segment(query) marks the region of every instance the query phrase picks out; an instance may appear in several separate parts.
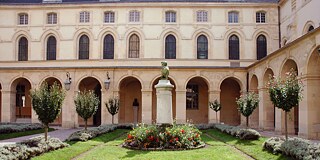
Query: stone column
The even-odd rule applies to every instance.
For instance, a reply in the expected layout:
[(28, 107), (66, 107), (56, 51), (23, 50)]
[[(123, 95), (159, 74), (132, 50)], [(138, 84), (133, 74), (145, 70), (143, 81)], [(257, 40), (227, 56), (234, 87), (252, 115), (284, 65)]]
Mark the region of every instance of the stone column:
[(284, 114), (282, 110), (276, 107), (275, 110), (275, 122), (276, 120), (275, 125), (275, 131), (278, 133), (284, 133), (284, 131), (282, 123), (284, 123)]
[[(157, 116), (156, 123), (159, 124), (171, 124), (173, 123), (172, 110), (172, 94), (171, 90), (172, 90), (174, 86), (171, 84), (169, 80), (159, 80), (158, 84), (155, 86), (157, 94)], [(150, 96), (152, 101), (152, 95), (151, 94), (153, 92), (151, 92), (150, 91)], [(150, 107), (152, 102), (151, 100), (150, 102)]]
[[(216, 113), (215, 111), (208, 107), (208, 114), (209, 120), (208, 118), (208, 123), (220, 123), (220, 111), (219, 111)], [(218, 103), (222, 103), (220, 101), (220, 90), (216, 90), (214, 91), (209, 91), (209, 102), (214, 102), (214, 100), (218, 100), (220, 102)]]
[(16, 113), (15, 108), (16, 110), (15, 103), (15, 92), (13, 92), (6, 90), (2, 90), (2, 100), (1, 111), (2, 109), (1, 116), (1, 122), (15, 122), (16, 120)]
[(104, 124), (111, 124), (112, 122), (112, 117), (108, 111), (106, 107), (105, 102), (107, 102), (109, 98), (109, 96), (110, 96), (108, 91), (106, 91), (103, 87), (101, 90), (101, 122), (102, 126)]
[(177, 123), (186, 123), (186, 90), (177, 90), (176, 88), (176, 119)]
[(78, 121), (78, 115), (76, 112), (74, 101), (74, 98), (77, 93), (78, 95), (78, 91), (73, 91), (75, 90), (71, 87), (69, 91), (66, 92), (66, 96), (64, 102), (63, 101), (62, 112), (62, 127), (65, 128), (74, 128), (79, 126)]
[(142, 123), (151, 124), (152, 122), (152, 90), (142, 90), (142, 102), (141, 106), (142, 112)]

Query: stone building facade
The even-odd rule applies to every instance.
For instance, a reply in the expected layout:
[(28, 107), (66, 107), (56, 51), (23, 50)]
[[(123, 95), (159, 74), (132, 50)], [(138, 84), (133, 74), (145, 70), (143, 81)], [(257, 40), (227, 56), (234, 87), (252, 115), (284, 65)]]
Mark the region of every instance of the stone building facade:
[[(282, 131), (282, 127), (274, 124), (282, 121), (280, 111), (271, 112), (266, 108), (270, 105), (264, 87), (264, 75), (270, 72), (278, 75), (296, 64), (296, 68), (303, 76), (308, 74), (299, 69), (307, 63), (308, 55), (315, 54), (319, 45), (319, 20), (313, 18), (314, 30), (300, 38), (296, 35), (288, 41), (286, 46), (279, 49), (280, 40), (291, 33), (278, 34), (283, 27), (279, 23), (279, 13), (282, 13), (281, 6), (285, 6), (288, 1), (264, 0), (229, 1), (201, 0), (180, 1), (126, 0), (111, 1), (107, 0), (76, 1), (42, 0), (34, 0), (26, 2), (22, 0), (8, 1), (4, 0), (0, 6), (0, 48), (1, 122), (38, 122), (37, 117), (31, 106), (29, 90), (37, 87), (45, 81), (50, 84), (56, 81), (64, 87), (68, 74), (72, 81), (64, 102), (61, 116), (54, 123), (67, 128), (80, 126), (83, 122), (76, 114), (73, 99), (78, 92), (84, 90), (94, 90), (101, 100), (99, 111), (90, 121), (90, 125), (111, 124), (111, 118), (106, 109), (104, 103), (109, 97), (120, 96), (120, 112), (115, 119), (116, 123), (133, 123), (133, 101), (136, 97), (139, 103), (138, 122), (153, 123), (156, 119), (156, 94), (154, 86), (160, 77), (160, 62), (166, 60), (170, 67), (169, 79), (175, 87), (173, 91), (173, 116), (179, 124), (190, 120), (195, 123), (211, 123), (218, 121), (232, 125), (239, 125), (243, 119), (237, 111), (235, 100), (243, 92), (250, 90), (258, 91), (261, 99), (259, 108), (251, 118), (251, 127), (271, 130)], [(318, 132), (310, 128), (320, 122), (308, 114), (313, 111), (312, 103), (306, 95), (300, 106), (298, 114), (299, 135), (311, 138), (318, 138)], [(208, 108), (208, 102), (217, 99), (224, 105), (217, 118), (215, 113)], [(308, 2), (304, 7), (318, 3), (314, 0)], [(103, 83), (110, 77), (110, 87)], [(290, 59), (287, 65), (282, 65), (286, 59)], [(317, 94), (310, 90), (311, 97)], [(318, 86), (313, 80), (310, 85)], [(310, 67), (316, 66), (317, 62), (315, 58), (315, 62)], [(286, 21), (280, 18), (286, 26)], [(301, 12), (295, 12), (298, 16)]]

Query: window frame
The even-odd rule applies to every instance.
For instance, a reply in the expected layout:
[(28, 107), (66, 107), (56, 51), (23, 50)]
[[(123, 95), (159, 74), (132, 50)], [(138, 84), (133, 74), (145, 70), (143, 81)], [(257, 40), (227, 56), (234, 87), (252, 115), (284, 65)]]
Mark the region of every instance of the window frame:
[(129, 22), (132, 23), (139, 23), (141, 20), (141, 12), (137, 10), (133, 10), (129, 11)]
[(256, 23), (262, 24), (267, 23), (267, 13), (264, 11), (259, 11), (257, 12), (256, 13)]
[(18, 25), (28, 25), (29, 23), (29, 15), (26, 13), (19, 13), (18, 16)]
[(177, 12), (176, 11), (168, 10), (170, 11), (166, 11), (165, 14), (165, 23), (177, 23)]
[[(256, 38), (256, 48), (257, 60), (261, 60), (263, 58), (267, 56), (267, 37), (265, 35), (261, 34)], [(260, 37), (263, 37), (264, 41), (261, 41)]]
[[(140, 56), (140, 47), (141, 41), (140, 43), (140, 38), (137, 34), (133, 33), (135, 34), (131, 34), (129, 38), (128, 45), (128, 58), (139, 58)], [(132, 39), (135, 38), (137, 39)]]
[[(48, 37), (46, 44), (46, 60), (56, 60), (57, 52), (57, 40), (55, 36), (52, 35)], [(50, 38), (54, 38), (55, 42), (53, 43), (49, 40), (53, 40)], [(53, 55), (55, 56), (52, 56)]]
[[(238, 35), (234, 34), (233, 34), (229, 37), (228, 42), (228, 48), (229, 60), (240, 60), (240, 39)], [(238, 39), (234, 40), (232, 39), (232, 37), (236, 37)]]
[[(84, 34), (80, 36), (78, 42), (78, 59), (81, 60), (85, 59), (89, 59), (90, 55), (90, 39), (88, 35)], [(81, 38), (86, 37), (88, 41), (87, 43)], [(86, 46), (83, 46), (84, 45)]]
[(116, 16), (114, 11), (107, 11), (105, 12), (104, 13), (104, 23), (115, 23), (115, 20)]
[[(108, 34), (104, 36), (103, 43), (103, 59), (114, 59), (114, 45), (115, 43), (113, 35), (109, 34)], [(111, 39), (110, 40), (112, 41), (107, 41), (109, 40), (106, 38), (111, 37)], [(112, 54), (109, 54), (110, 53)]]
[(197, 11), (196, 12), (196, 22), (201, 23), (207, 23), (209, 18), (208, 19), (209, 12), (206, 10), (199, 10)]
[(91, 15), (89, 11), (81, 11), (79, 14), (79, 23), (90, 23), (90, 17)]
[[(28, 39), (24, 36), (23, 36), (19, 38), (18, 43), (18, 61), (28, 61), (29, 45)], [(22, 42), (22, 40), (25, 40), (25, 43)]]
[[(171, 34), (170, 34), (166, 36), (165, 39), (165, 59), (176, 59), (177, 51), (177, 40), (175, 36)], [(168, 39), (171, 38), (173, 39)], [(174, 41), (171, 41), (172, 40)]]
[[(202, 34), (198, 36), (197, 39), (197, 59), (208, 59), (209, 47), (208, 42), (209, 44), (208, 39), (208, 37), (206, 35)], [(204, 37), (205, 39), (206, 40), (201, 42), (199, 41), (201, 37)], [(203, 50), (199, 50), (199, 46), (204, 46), (204, 49)], [(204, 57), (200, 54), (203, 54), (204, 52)]]
[(49, 12), (51, 13), (47, 13), (47, 24), (52, 25), (54, 25), (58, 23), (58, 17), (57, 13), (53, 12)]
[(229, 11), (228, 14), (228, 23), (231, 24), (236, 24), (240, 22), (240, 18), (239, 20), (240, 16), (240, 13), (237, 11)]

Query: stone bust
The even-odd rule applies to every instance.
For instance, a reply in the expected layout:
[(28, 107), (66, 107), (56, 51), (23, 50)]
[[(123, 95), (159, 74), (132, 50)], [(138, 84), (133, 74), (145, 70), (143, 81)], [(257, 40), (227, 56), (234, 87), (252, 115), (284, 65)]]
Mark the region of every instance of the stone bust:
[(163, 62), (161, 62), (162, 67), (161, 72), (161, 79), (164, 80), (168, 80), (169, 71), (169, 67), (167, 66), (167, 62), (165, 61)]

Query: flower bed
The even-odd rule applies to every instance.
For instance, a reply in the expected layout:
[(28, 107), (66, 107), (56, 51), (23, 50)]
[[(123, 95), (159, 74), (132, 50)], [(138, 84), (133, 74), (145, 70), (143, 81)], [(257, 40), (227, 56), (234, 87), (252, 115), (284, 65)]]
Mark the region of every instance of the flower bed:
[(123, 147), (134, 149), (151, 150), (175, 150), (192, 149), (204, 147), (205, 145), (201, 140), (201, 132), (196, 128), (192, 125), (189, 124), (179, 125), (174, 124), (173, 126), (162, 128), (158, 126), (154, 125), (146, 125), (142, 124), (128, 133), (127, 137), (124, 142)]
[(277, 137), (272, 137), (270, 138), (264, 142), (263, 147), (265, 149), (273, 152), (274, 154), (281, 153), (285, 155), (290, 156), (296, 159), (307, 160), (320, 160), (320, 144), (312, 143), (309, 141), (304, 139), (298, 138), (289, 138), (286, 142), (285, 139), (284, 139)]
[(256, 130), (250, 129), (241, 128), (237, 126), (231, 126), (223, 124), (216, 124), (215, 127), (216, 129), (220, 130), (220, 131), (231, 135), (239, 138), (243, 140), (258, 140), (261, 135)]
[(37, 123), (31, 123), (33, 124), (29, 123), (0, 123), (0, 134), (10, 133), (19, 132), (27, 131), (32, 130), (42, 129), (44, 127), (41, 124)]

